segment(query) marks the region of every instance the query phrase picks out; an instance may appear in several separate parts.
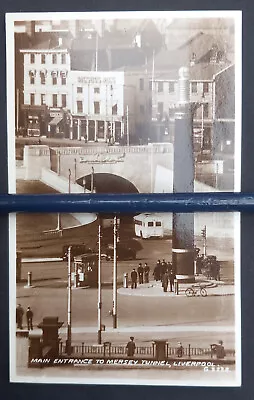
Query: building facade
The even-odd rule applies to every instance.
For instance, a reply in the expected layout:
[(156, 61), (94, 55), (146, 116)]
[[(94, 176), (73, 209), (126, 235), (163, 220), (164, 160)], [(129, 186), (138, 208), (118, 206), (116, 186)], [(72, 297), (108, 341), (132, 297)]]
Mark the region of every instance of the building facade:
[(63, 109), (69, 109), (70, 93), (69, 95), (68, 75), (70, 71), (70, 58), (68, 49), (63, 46), (60, 40), (59, 45), (53, 48), (46, 48), (47, 45), (36, 48), (21, 50), (24, 58), (24, 100), (23, 109), (26, 115), (25, 122), (28, 135), (40, 131), (40, 135), (68, 134), (65, 132), (64, 115)]

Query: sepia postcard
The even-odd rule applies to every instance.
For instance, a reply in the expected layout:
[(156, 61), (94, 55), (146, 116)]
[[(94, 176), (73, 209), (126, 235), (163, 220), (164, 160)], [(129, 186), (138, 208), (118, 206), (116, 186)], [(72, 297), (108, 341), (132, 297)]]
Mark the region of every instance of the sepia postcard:
[(241, 381), (240, 271), (240, 214), (222, 213), (169, 214), (161, 213), (111, 216), (97, 216), (93, 214), (19, 214), (10, 217), (10, 243), (16, 243), (16, 260), (13, 251), (10, 256), (10, 309), (11, 313), (10, 338), (11, 380), (15, 382), (107, 384), (133, 384), (197, 386), (239, 386)]
[[(7, 53), (7, 89), (9, 153), (11, 162), (10, 174), (16, 176), (10, 182), (9, 193), (31, 193), (29, 182), (37, 181), (61, 193), (148, 193), (240, 191), (241, 103), (241, 12), (182, 12), (60, 13), (33, 14), (28, 13), (6, 14)], [(38, 186), (35, 193), (44, 193), (44, 186)], [(26, 181), (27, 185), (20, 189), (19, 181)], [(13, 168), (12, 158), (16, 157), (16, 168)]]
[[(222, 192), (241, 191), (241, 84), (242, 44), (240, 11), (33, 13), (6, 14), (9, 193), (25, 194), (94, 193), (106, 194)], [(10, 214), (10, 375), (13, 382), (177, 385), (184, 386), (241, 386), (240, 261), (240, 215), (236, 213), (132, 213), (126, 210), (124, 214)]]

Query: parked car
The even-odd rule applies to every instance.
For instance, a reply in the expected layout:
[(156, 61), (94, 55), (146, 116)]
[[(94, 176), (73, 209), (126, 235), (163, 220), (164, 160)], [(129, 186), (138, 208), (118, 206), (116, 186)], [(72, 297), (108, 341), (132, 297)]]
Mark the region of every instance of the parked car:
[(71, 247), (71, 259), (73, 262), (74, 258), (75, 257), (84, 254), (88, 253), (92, 253), (92, 250), (85, 245), (83, 244), (75, 244), (71, 245), (72, 244), (63, 246), (63, 253), (62, 257), (64, 261), (67, 261), (68, 257), (68, 249), (70, 245)]
[[(133, 248), (118, 243), (117, 246), (117, 259), (120, 260), (132, 260), (136, 259), (136, 250)], [(108, 260), (112, 260), (114, 256), (114, 249), (113, 245), (109, 244), (108, 244), (104, 250), (102, 252), (102, 256)]]

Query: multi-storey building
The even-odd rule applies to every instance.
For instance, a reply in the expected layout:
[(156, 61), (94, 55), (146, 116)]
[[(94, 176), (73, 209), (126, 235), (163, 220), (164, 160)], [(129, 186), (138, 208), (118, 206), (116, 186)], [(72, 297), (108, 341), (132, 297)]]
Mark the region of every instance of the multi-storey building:
[[(40, 131), (41, 134), (47, 134), (47, 131), (52, 134), (58, 133), (64, 129), (63, 119), (64, 119), (63, 109), (69, 108), (70, 95), (69, 94), (69, 86), (67, 83), (68, 75), (70, 71), (70, 58), (68, 49), (63, 44), (61, 38), (57, 46), (51, 47), (48, 43), (44, 43), (38, 46), (28, 49), (21, 50), (24, 56), (24, 103), (23, 108), (25, 112), (26, 116), (25, 120), (27, 124), (26, 128), (28, 133), (34, 133)], [(49, 109), (49, 113), (45, 112)]]
[[(194, 142), (197, 147), (201, 147), (203, 151), (211, 150), (213, 138), (212, 132), (214, 117), (215, 78), (219, 72), (225, 68), (225, 64), (213, 64), (201, 63), (196, 65), (190, 66), (190, 100), (193, 105), (193, 128)], [(178, 106), (178, 69), (174, 69), (166, 73), (157, 75), (152, 82), (150, 79), (150, 86), (152, 93), (152, 120), (154, 127), (153, 131), (157, 140), (161, 141), (168, 140), (172, 140), (174, 135), (174, 118), (175, 112)]]

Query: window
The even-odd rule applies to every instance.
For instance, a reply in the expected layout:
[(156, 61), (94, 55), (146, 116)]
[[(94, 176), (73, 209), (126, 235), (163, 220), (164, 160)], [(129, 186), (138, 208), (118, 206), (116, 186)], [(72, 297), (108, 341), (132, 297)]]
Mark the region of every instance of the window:
[(157, 226), (161, 226), (161, 222), (160, 221), (156, 221), (155, 225)]
[(77, 112), (79, 113), (83, 113), (83, 102), (81, 101), (77, 101)]
[(169, 93), (173, 93), (175, 90), (175, 82), (169, 82)]
[(66, 64), (66, 54), (61, 54), (61, 64)]
[(112, 108), (112, 115), (117, 115), (118, 107), (117, 109), (117, 104), (115, 104)]
[(148, 222), (148, 227), (153, 227), (153, 222)]
[(46, 101), (45, 94), (41, 94), (41, 105), (45, 105), (46, 103)]
[(163, 85), (164, 87), (163, 83), (165, 82), (160, 82), (162, 81), (158, 82), (158, 92), (163, 92)]
[(81, 87), (77, 87), (77, 93), (82, 93), (83, 92), (83, 88)]
[(140, 91), (143, 91), (144, 89), (144, 78), (140, 78), (139, 83)]
[(52, 79), (52, 83), (53, 85), (57, 85), (57, 75), (55, 74), (53, 74)]
[(32, 92), (30, 95), (30, 105), (34, 105), (35, 103), (35, 96)]
[(158, 106), (157, 110), (159, 115), (161, 116), (163, 113), (163, 107), (164, 109), (163, 105), (164, 106), (163, 102), (158, 102), (158, 104), (157, 108)]
[(35, 78), (34, 74), (30, 74), (30, 83), (31, 85), (35, 83)]
[(30, 54), (30, 63), (33, 64), (35, 63), (35, 54), (31, 53), (33, 54)]
[(204, 118), (208, 118), (209, 116), (209, 104), (208, 103), (204, 103)]
[(142, 221), (138, 220), (135, 219), (134, 221), (136, 225), (142, 226)]
[(46, 84), (45, 83), (45, 73), (41, 72), (40, 75), (40, 80), (42, 85)]
[(94, 114), (100, 114), (100, 103), (98, 102), (94, 102)]
[(61, 83), (62, 85), (66, 85), (66, 76), (65, 75), (61, 75)]
[(98, 93), (100, 93), (100, 89), (101, 88), (98, 87), (94, 88), (94, 93), (100, 94)]
[(41, 64), (45, 64), (46, 62), (46, 56), (47, 55), (43, 54), (41, 56)]
[(197, 82), (192, 82), (191, 87), (192, 94), (193, 93), (197, 93)]
[(64, 107), (65, 108), (67, 104), (66, 98), (66, 94), (62, 94), (62, 107)]
[(203, 93), (208, 93), (209, 91), (209, 83), (208, 82), (204, 82), (203, 85)]
[(53, 94), (53, 107), (57, 107), (58, 106), (57, 99), (57, 94)]
[(55, 64), (57, 63), (57, 54), (52, 54), (52, 63)]
[(144, 115), (145, 111), (145, 109), (144, 105), (140, 105), (140, 114)]

